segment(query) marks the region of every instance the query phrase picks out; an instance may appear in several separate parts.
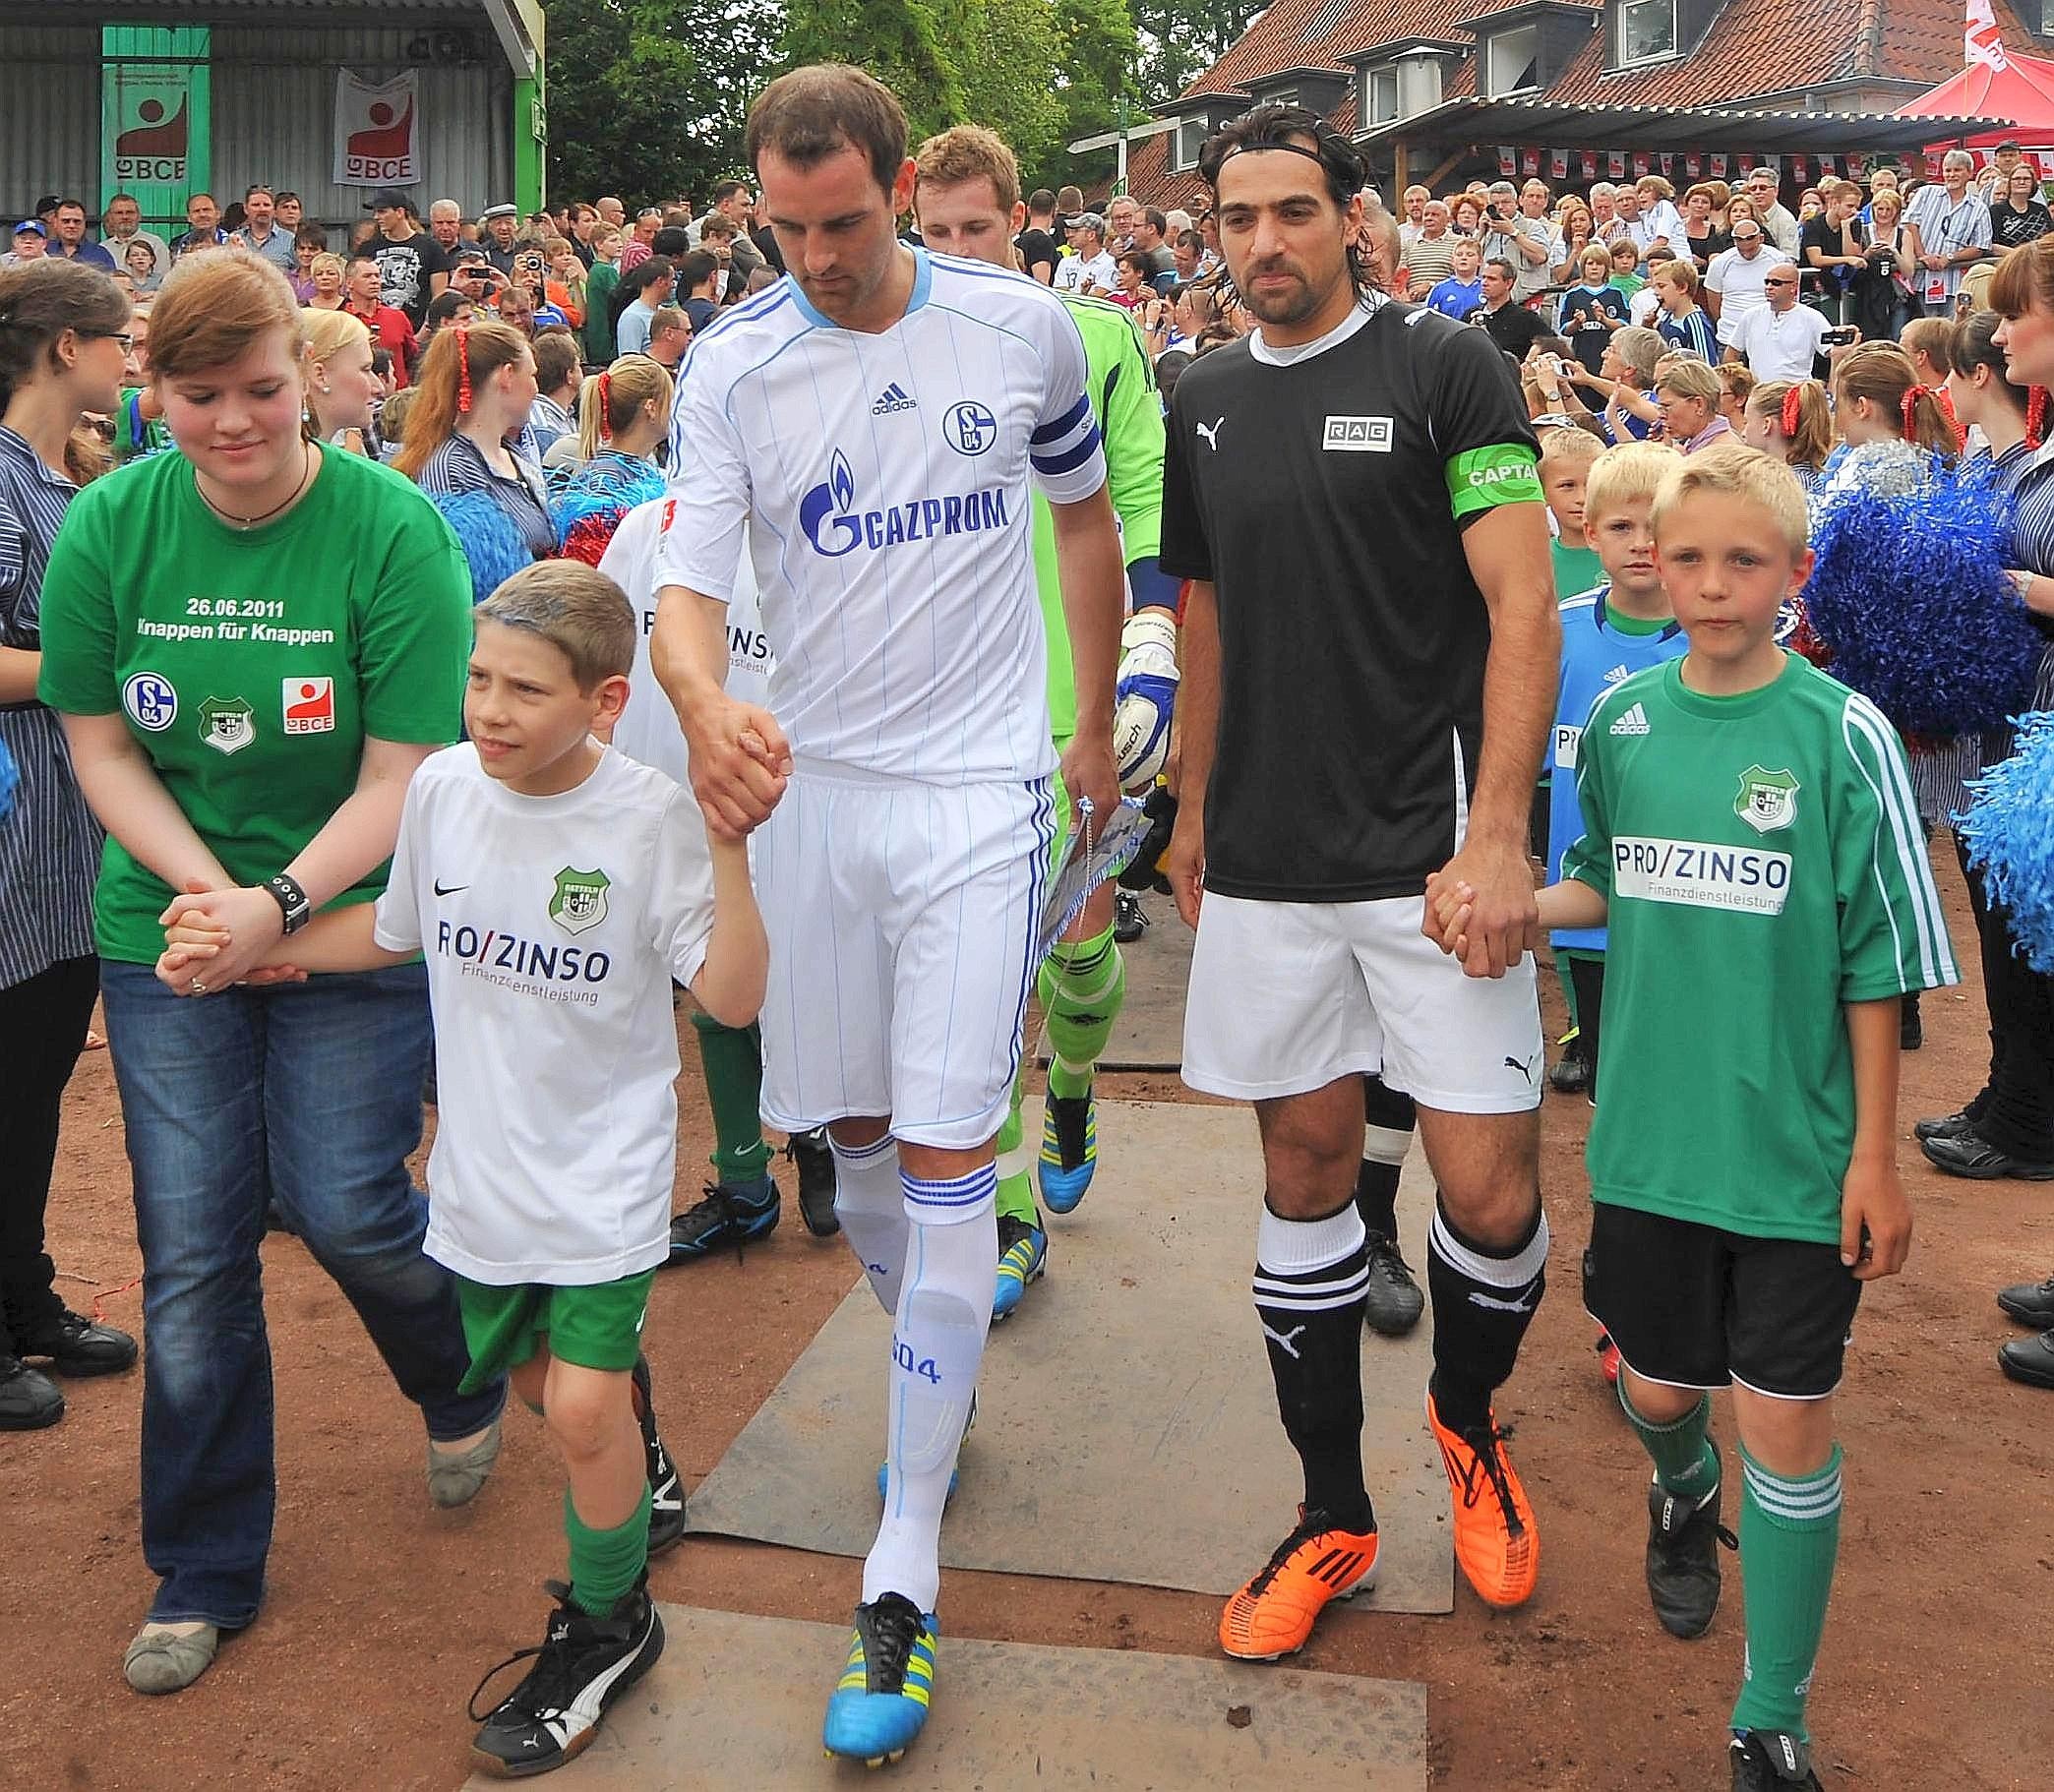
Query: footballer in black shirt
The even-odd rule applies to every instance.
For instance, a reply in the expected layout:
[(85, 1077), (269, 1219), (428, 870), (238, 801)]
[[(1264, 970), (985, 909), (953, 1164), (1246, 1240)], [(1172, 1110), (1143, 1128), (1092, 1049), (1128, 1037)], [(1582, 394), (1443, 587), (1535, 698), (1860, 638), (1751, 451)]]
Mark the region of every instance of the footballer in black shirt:
[[(1373, 1261), (1351, 1188), (1364, 1120), (1362, 1078), (1372, 1072), (1412, 1098), (1440, 1197), (1427, 1239), (1435, 1355), (1426, 1412), (1452, 1486), (1456, 1560), (1489, 1604), (1517, 1606), (1534, 1590), (1540, 1553), (1534, 1517), (1491, 1413), (1543, 1286), (1547, 1232), (1537, 1190), (1540, 1039), (1533, 966), (1523, 943), (1535, 910), (1525, 823), (1558, 678), (1559, 633), (1534, 439), (1513, 375), (1487, 334), (1372, 291), (1359, 254), (1364, 173), (1354, 148), (1308, 110), (1265, 104), (1222, 129), (1201, 153), (1230, 274), (1258, 329), (1194, 361), (1178, 381), (1167, 435), (1161, 566), (1190, 580), (1183, 646), (1180, 806), (1166, 867), (1185, 919), (1196, 926), (1182, 1066), (1192, 1087), (1257, 1104), (1266, 1168), (1253, 1287), (1286, 1431), (1304, 1467), (1301, 1522), (1222, 1615), (1220, 1641), (1230, 1654), (1269, 1658), (1300, 1647), (1325, 1602), (1359, 1588), (1374, 1571), (1378, 1537), (1361, 1467), (1360, 1336)], [(1470, 885), (1491, 920), (1462, 965), (1445, 954), (1421, 899), (1434, 872)]]

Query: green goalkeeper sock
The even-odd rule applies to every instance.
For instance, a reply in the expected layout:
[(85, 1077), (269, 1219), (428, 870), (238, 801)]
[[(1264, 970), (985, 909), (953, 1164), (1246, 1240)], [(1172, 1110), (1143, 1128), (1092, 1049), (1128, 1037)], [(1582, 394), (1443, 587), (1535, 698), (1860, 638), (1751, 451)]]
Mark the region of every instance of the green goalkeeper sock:
[(1096, 1065), (1123, 1002), (1125, 983), (1123, 962), (1111, 926), (1088, 941), (1057, 943), (1040, 970), (1039, 988), (1052, 1049), (1048, 1088), (1058, 1097), (1073, 1099), (1089, 1094)]
[(754, 1024), (742, 1029), (726, 1027), (699, 1009), (692, 1012), (715, 1132), (715, 1148), (711, 1158), (719, 1182), (730, 1185), (755, 1183), (765, 1174), (772, 1151), (763, 1138), (759, 1113), (762, 1073), (760, 1030)]
[(1842, 1509), (1842, 1451), (1836, 1446), (1827, 1464), (1809, 1476), (1787, 1477), (1772, 1474), (1742, 1449), (1743, 1483), (1739, 1535), (1745, 1609), (1746, 1650), (1743, 1684), (1730, 1719), (1735, 1730), (1774, 1729), (1807, 1740), (1805, 1706), (1826, 1616), (1836, 1563)]
[(1621, 1410), (1651, 1457), (1660, 1482), (1667, 1493), (1696, 1498), (1708, 1494), (1721, 1478), (1719, 1452), (1709, 1437), (1710, 1396), (1702, 1396), (1696, 1405), (1677, 1419), (1661, 1425), (1646, 1419), (1634, 1408), (1627, 1392), (1626, 1377), (1622, 1374), (1616, 1388)]
[(1039, 1227), (1040, 1220), (1033, 1192), (1030, 1156), (1023, 1150), (1022, 1101), (1023, 1097), (1022, 1073), (1016, 1075), (1011, 1092), (1009, 1108), (996, 1139), (997, 1180), (996, 1198), (996, 1217), (1011, 1218)]
[(603, 1529), (590, 1528), (578, 1516), (568, 1489), (564, 1500), (573, 1602), (589, 1615), (604, 1618), (635, 1583), (645, 1570), (652, 1495), (646, 1485), (634, 1514), (619, 1526)]

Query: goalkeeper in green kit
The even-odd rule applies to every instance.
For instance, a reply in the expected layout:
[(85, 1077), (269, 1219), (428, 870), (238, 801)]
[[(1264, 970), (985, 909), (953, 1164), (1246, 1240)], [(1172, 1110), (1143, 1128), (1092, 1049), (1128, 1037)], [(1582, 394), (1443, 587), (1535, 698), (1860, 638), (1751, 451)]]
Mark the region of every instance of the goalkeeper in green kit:
[[(1117, 715), (1137, 704), (1154, 711), (1165, 744), (1176, 686), (1176, 582), (1157, 567), (1164, 447), (1163, 409), (1151, 366), (1128, 312), (1104, 300), (1063, 295), (1086, 348), (1089, 395), (1103, 437), (1111, 497), (1119, 521), (1131, 600), (1117, 689)], [(1040, 970), (1039, 992), (1052, 1048), (1047, 1108), (1038, 1165), (1041, 1196), (1054, 1212), (1068, 1213), (1078, 1205), (1092, 1180), (1097, 1151), (1093, 1076), (1124, 996), (1124, 969), (1113, 932), (1114, 886), (1109, 882), (1093, 894)], [(983, 127), (964, 125), (931, 138), (917, 150), (916, 217), (928, 250), (1016, 271), (1012, 237), (1024, 224), (1016, 160), (1001, 140)], [(998, 1261), (993, 1317), (1010, 1314), (1045, 1267), (1048, 1240), (1034, 1199), (1016, 1080), (1011, 1110), (997, 1136)], [(1054, 529), (1047, 500), (1035, 495), (1034, 556), (1047, 634), (1050, 709), (1057, 751), (1068, 745), (1076, 709), (1070, 649), (1060, 597)], [(1071, 821), (1060, 788), (1054, 864), (1061, 861)]]
[[(1620, 1404), (1654, 1463), (1645, 1576), (1656, 1615), (1672, 1635), (1695, 1638), (1711, 1627), (1719, 1599), (1722, 1459), (1709, 1431), (1712, 1391), (1730, 1388), (1739, 1446), (1738, 1532), (1747, 1648), (1727, 1748), (1734, 1792), (1818, 1788), (1805, 1713), (1840, 1544), (1843, 1464), (1833, 1402), (1862, 1284), (1903, 1267), (1912, 1222), (1895, 1162), (1900, 995), (1959, 981), (1897, 732), (1872, 704), (1776, 644), (1777, 610), (1810, 575), (1804, 495), (1787, 467), (1750, 449), (1720, 448), (1683, 460), (1664, 477), (1652, 506), (1658, 567), (1690, 645), (1685, 657), (1630, 676), (1597, 699), (1581, 736), (1577, 785), (1586, 830), (1540, 900), (1540, 927), (1608, 926), (1604, 1084), (1586, 1153), (1596, 1206), (1584, 1273), (1586, 1306), (1620, 1347)], [(1467, 926), (1464, 889), (1429, 883), (1428, 930), (1460, 952)]]

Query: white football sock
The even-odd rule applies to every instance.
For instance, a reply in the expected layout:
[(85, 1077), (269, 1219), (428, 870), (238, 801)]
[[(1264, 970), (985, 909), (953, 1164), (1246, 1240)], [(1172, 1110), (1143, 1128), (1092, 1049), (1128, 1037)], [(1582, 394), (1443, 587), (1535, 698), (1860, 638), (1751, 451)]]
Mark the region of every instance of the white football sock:
[(829, 1133), (836, 1177), (834, 1210), (846, 1241), (862, 1263), (876, 1296), (886, 1314), (895, 1316), (898, 1308), (909, 1225), (893, 1139), (888, 1134), (869, 1146), (850, 1148), (835, 1140)]
[(863, 1599), (867, 1604), (888, 1590), (931, 1612), (938, 1592), (938, 1532), (975, 1389), (990, 1324), (997, 1251), (996, 1165), (988, 1164), (962, 1177), (939, 1183), (903, 1176), (904, 1206), (912, 1223), (893, 1339), (887, 1445), (887, 1483), (882, 1520), (865, 1568)]

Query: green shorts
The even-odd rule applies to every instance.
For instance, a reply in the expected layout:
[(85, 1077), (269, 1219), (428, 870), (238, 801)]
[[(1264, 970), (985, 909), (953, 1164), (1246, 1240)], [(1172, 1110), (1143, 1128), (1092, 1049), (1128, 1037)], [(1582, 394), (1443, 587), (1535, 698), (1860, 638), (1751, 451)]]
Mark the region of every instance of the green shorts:
[(633, 1368), (640, 1352), (639, 1341), (654, 1270), (605, 1283), (573, 1286), (527, 1284), (495, 1286), (456, 1276), (460, 1314), (472, 1362), (459, 1391), (472, 1393), (533, 1357), (546, 1344), (549, 1354), (574, 1365), (604, 1371), (624, 1372)]

